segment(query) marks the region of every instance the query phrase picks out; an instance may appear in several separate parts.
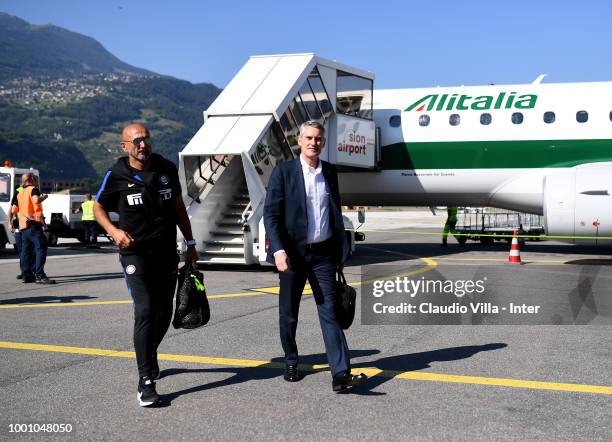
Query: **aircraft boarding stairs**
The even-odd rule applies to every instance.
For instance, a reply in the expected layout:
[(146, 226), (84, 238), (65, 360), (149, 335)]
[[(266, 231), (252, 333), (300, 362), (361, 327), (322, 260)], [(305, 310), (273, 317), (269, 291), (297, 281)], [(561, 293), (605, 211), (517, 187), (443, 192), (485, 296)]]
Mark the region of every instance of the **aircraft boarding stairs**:
[(245, 263), (244, 226), (248, 225), (246, 222), (251, 213), (250, 199), (245, 181), (243, 184), (233, 196), (226, 208), (221, 213), (221, 217), (216, 223), (216, 227), (211, 230), (209, 240), (205, 241), (203, 250), (201, 252), (205, 261), (210, 262), (235, 263), (241, 264)]
[[(200, 257), (199, 264), (256, 264), (265, 262), (266, 244), (263, 223), (263, 209), (268, 181), (274, 166), (281, 162), (295, 158), (299, 153), (297, 140), (300, 124), (308, 120), (316, 120), (326, 126), (327, 147), (323, 152), (322, 159), (344, 166), (370, 169), (375, 166), (375, 132), (371, 108), (372, 74), (308, 54), (251, 57), (204, 114), (204, 124), (179, 154), (179, 174)], [(349, 131), (351, 138), (363, 141), (360, 151), (369, 153), (359, 157), (331, 148), (349, 137)]]

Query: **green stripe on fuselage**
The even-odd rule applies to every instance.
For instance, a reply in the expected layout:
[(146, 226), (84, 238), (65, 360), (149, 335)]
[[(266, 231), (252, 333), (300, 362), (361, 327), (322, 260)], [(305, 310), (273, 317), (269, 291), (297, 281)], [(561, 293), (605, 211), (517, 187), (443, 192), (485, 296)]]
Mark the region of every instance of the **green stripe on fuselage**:
[(465, 169), (510, 168), (533, 168), (570, 167), (584, 163), (612, 161), (612, 139), (590, 139), (588, 140), (539, 140), (517, 141), (472, 141), (450, 142), (416, 142), (396, 143), (382, 147), (382, 169)]

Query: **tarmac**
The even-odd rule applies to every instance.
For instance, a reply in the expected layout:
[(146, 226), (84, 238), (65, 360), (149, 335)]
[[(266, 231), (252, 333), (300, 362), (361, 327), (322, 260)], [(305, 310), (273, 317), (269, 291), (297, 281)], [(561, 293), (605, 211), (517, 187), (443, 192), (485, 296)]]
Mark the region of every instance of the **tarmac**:
[[(349, 283), (363, 296), (362, 269), (373, 264), (403, 268), (415, 278), (434, 274), (447, 280), (487, 277), (487, 287), (505, 296), (559, 302), (579, 298), (583, 309), (574, 312), (575, 325), (470, 325), (409, 325), (362, 325), (361, 304), (358, 300), (356, 321), (346, 333), (354, 372), (365, 372), (371, 379), (343, 395), (333, 393), (313, 297), (305, 291), (297, 334), (303, 380), (289, 384), (282, 379), (283, 360), (278, 335), (278, 275), (270, 268), (205, 267), (203, 271), (212, 314), (208, 326), (192, 330), (170, 330), (160, 348), (161, 379), (156, 383), (164, 405), (150, 410), (138, 406), (136, 399), (137, 374), (131, 339), (132, 311), (115, 247), (104, 241), (98, 250), (67, 241), (51, 251), (45, 270), (59, 283), (53, 286), (26, 285), (15, 279), (18, 267), (14, 253), (0, 252), (0, 358), (5, 362), (0, 365), (0, 435), (1, 439), (156, 440), (236, 440), (240, 439), (299, 440), (527, 440), (608, 440), (612, 430), (612, 323), (607, 304), (612, 279), (610, 248), (579, 247), (552, 241), (528, 242), (521, 252), (524, 266), (507, 265), (509, 247), (504, 243), (487, 246), (469, 242), (462, 248), (451, 238), (447, 248), (439, 247), (442, 217), (416, 212), (389, 216), (367, 213), (366, 241), (359, 244), (345, 271)], [(36, 424), (71, 424), (71, 433), (43, 433)]]

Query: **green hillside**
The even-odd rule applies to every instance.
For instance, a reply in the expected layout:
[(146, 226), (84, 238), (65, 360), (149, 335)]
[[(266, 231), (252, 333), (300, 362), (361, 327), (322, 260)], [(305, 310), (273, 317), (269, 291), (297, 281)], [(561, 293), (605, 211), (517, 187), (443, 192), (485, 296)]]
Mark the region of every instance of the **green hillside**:
[[(95, 183), (120, 153), (118, 146), (122, 127), (136, 121), (145, 123), (151, 130), (154, 142), (154, 150), (176, 162), (180, 151), (202, 125), (202, 113), (220, 93), (220, 89), (210, 84), (195, 84), (165, 76), (158, 76), (130, 66), (117, 59), (93, 39), (52, 26), (45, 26), (46, 33), (22, 20), (0, 13), (0, 160), (10, 159), (18, 166), (39, 168), (44, 178), (83, 179)], [(7, 40), (13, 48), (7, 51)], [(25, 41), (21, 39), (25, 32), (28, 37)]]

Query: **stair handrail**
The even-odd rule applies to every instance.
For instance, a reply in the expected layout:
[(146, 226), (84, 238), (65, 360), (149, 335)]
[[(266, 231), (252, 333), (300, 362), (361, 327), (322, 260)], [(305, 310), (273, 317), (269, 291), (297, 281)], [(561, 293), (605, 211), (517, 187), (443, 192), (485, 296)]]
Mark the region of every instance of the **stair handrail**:
[(243, 211), (241, 215), (241, 218), (243, 230), (244, 230), (246, 226), (248, 226), (247, 220), (248, 216), (247, 213), (251, 210), (252, 204), (252, 203), (249, 199), (249, 202)]
[[(225, 159), (229, 156), (226, 154), (222, 156), (221, 161), (214, 160), (218, 164), (213, 165), (214, 154), (208, 157), (210, 165), (208, 169), (209, 171), (209, 178), (205, 178), (202, 174), (202, 164), (199, 164), (199, 175), (202, 180), (204, 180), (204, 184), (200, 191), (198, 196), (193, 200), (200, 203), (200, 195), (201, 197), (209, 184), (214, 185), (215, 181), (211, 178), (216, 174), (218, 169), (222, 166), (227, 167)], [(198, 161), (199, 163), (199, 156)]]

